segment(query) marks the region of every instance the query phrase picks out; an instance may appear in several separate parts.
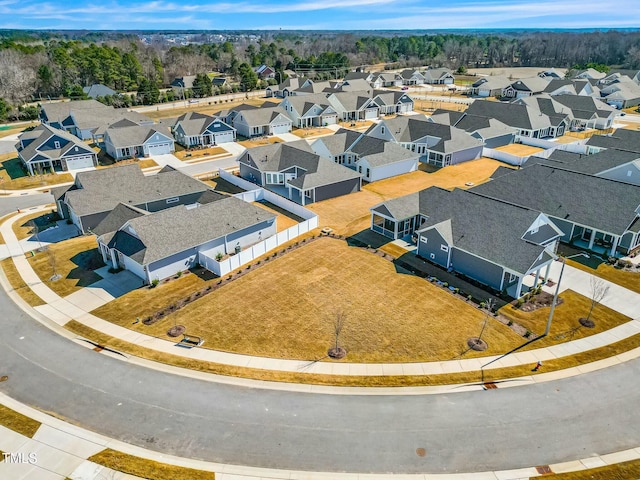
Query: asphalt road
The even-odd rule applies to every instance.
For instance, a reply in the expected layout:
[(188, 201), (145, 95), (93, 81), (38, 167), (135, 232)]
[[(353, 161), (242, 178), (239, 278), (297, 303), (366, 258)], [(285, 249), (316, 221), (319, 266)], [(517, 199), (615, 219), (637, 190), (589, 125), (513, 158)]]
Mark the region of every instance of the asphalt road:
[[(363, 396), (308, 394), (224, 385), (178, 376), (140, 367), (77, 345), (47, 329), (20, 310), (2, 291), (0, 297), (0, 374), (10, 378), (0, 384), (1, 391), (22, 402), (60, 416), (89, 429), (137, 445), (172, 454), (229, 464), (300, 470), (392, 473), (437, 473), (499, 470), (566, 461), (640, 446), (640, 392), (637, 381), (640, 375), (640, 360), (586, 375), (535, 385), (485, 391), (418, 396)], [(0, 213), (16, 208), (8, 202), (26, 199), (36, 204), (35, 196), (0, 200)], [(420, 447), (428, 453), (422, 458), (415, 453)]]

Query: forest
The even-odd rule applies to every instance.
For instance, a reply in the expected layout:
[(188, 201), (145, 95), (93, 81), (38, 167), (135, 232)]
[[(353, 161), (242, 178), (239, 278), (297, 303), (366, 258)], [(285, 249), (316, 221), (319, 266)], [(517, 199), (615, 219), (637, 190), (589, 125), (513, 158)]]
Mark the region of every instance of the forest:
[(388, 69), (429, 65), (454, 69), (530, 66), (543, 67), (571, 67), (591, 64), (640, 70), (640, 31), (619, 30), (601, 31), (555, 31), (491, 32), (407, 34), (376, 32), (345, 33), (341, 32), (263, 32), (253, 35), (236, 33), (223, 42), (174, 45), (159, 41), (143, 43), (137, 34), (122, 32), (35, 32), (8, 30), (0, 32), (0, 118), (28, 116), (33, 112), (22, 107), (26, 102), (62, 97), (83, 98), (82, 87), (98, 82), (126, 94), (107, 101), (117, 106), (172, 100), (170, 92), (161, 92), (175, 77), (199, 74), (198, 82), (190, 94), (197, 97), (220, 92), (215, 87), (210, 89), (204, 76), (207, 72), (217, 72), (235, 79), (233, 86), (223, 88), (248, 90), (267, 86), (257, 79), (251, 68), (264, 63), (276, 68), (279, 80), (285, 78), (284, 70), (291, 69), (318, 78), (335, 78), (356, 67), (385, 64)]

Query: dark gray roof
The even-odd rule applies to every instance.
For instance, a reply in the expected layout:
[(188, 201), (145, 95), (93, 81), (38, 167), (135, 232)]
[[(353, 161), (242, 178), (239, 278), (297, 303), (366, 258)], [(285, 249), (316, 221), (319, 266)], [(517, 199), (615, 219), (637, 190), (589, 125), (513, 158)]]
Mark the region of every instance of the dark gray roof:
[[(19, 140), (32, 140), (23, 150), (20, 146), (19, 142), (16, 147), (21, 158), (26, 162), (33, 160), (49, 158), (53, 160), (61, 158), (68, 155), (76, 155), (87, 154), (96, 155), (94, 151), (85, 143), (74, 136), (63, 130), (58, 129), (46, 124), (41, 124), (32, 130), (19, 136)], [(48, 141), (53, 138), (60, 143), (60, 148), (55, 148), (55, 143), (53, 145), (47, 145)]]
[(324, 136), (312, 143), (315, 144), (322, 143), (333, 156), (342, 154), (348, 151), (348, 150), (363, 134), (357, 131), (341, 128), (332, 135)]
[(89, 97), (94, 99), (98, 97), (104, 97), (110, 95), (114, 95), (118, 93), (110, 88), (104, 85), (100, 84), (94, 84), (83, 88), (83, 92)]
[(230, 196), (215, 202), (191, 208), (179, 206), (129, 220), (128, 223), (135, 233), (136, 237), (120, 229), (109, 241), (109, 247), (117, 249), (143, 266), (203, 244), (209, 241), (271, 219), (275, 219), (277, 215), (235, 197)]
[(109, 127), (106, 131), (106, 135), (108, 135), (114, 147), (119, 148), (129, 147), (142, 145), (151, 139), (157, 134), (160, 134), (160, 138), (165, 137), (162, 141), (169, 141), (173, 142), (173, 138), (167, 127), (162, 125), (155, 125), (151, 126), (143, 125), (135, 125), (133, 126), (122, 126), (118, 128)]
[(134, 218), (149, 214), (149, 213), (144, 210), (134, 206), (120, 203), (93, 229), (93, 233), (99, 236), (116, 231), (128, 221)]
[(274, 107), (264, 108), (260, 108), (243, 110), (241, 114), (249, 125), (255, 126), (268, 125), (280, 115), (282, 115), (283, 119), (289, 122), (292, 122), (286, 115), (284, 111), (281, 107)]
[(636, 215), (635, 211), (640, 204), (640, 187), (611, 180), (571, 171), (561, 168), (538, 164), (491, 180), (472, 189), (472, 191), (538, 210), (548, 215), (602, 231), (618, 235), (623, 234)]
[(640, 152), (640, 131), (637, 131), (625, 129), (617, 129), (615, 132), (608, 136), (598, 135), (594, 135), (587, 141), (587, 145), (596, 146), (606, 148), (614, 148), (636, 152)]
[(360, 159), (366, 159), (370, 166), (377, 167), (407, 160), (413, 158), (418, 159), (420, 155), (395, 143), (364, 135), (363, 135), (350, 150), (358, 155)]
[(490, 118), (494, 118), (509, 126), (523, 129), (534, 130), (548, 127), (550, 124), (548, 117), (541, 115), (529, 106), (519, 103), (508, 103), (483, 100), (476, 100), (467, 108), (466, 113)]
[[(640, 158), (640, 153), (620, 150), (611, 148), (595, 154), (589, 155), (584, 155), (555, 150), (547, 160), (535, 158), (535, 163), (543, 163), (552, 166), (556, 166), (573, 171), (592, 175), (596, 175), (611, 169), (636, 161)], [(534, 156), (527, 161), (527, 166)]]
[(144, 207), (144, 203), (158, 200), (205, 191), (209, 189), (205, 184), (193, 178), (178, 171), (167, 171), (148, 176), (144, 175), (136, 163), (112, 168), (78, 173), (76, 177), (76, 185), (81, 188), (68, 191), (65, 195), (65, 200), (77, 214), (81, 216), (113, 210), (119, 202)]

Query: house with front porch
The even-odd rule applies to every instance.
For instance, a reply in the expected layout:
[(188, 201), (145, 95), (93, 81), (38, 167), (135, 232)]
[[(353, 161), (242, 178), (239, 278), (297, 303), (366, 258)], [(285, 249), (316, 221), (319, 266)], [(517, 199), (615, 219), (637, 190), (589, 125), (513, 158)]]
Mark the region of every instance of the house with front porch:
[(424, 78), (424, 83), (427, 84), (451, 85), (455, 83), (455, 78), (451, 70), (444, 68), (429, 68), (421, 72), (421, 73)]
[(372, 97), (373, 102), (378, 106), (379, 111), (379, 115), (404, 114), (413, 112), (414, 108), (414, 101), (407, 93), (400, 91), (378, 90), (374, 90)]
[(472, 188), (474, 192), (487, 196), (542, 212), (562, 231), (561, 241), (583, 249), (610, 256), (626, 255), (640, 245), (640, 187), (638, 186), (571, 170), (560, 165), (551, 165), (539, 163), (529, 167), (512, 171)]
[(505, 88), (502, 93), (503, 98), (519, 99), (543, 93), (551, 80), (547, 77), (542, 77), (536, 76), (530, 78), (520, 79), (513, 82)]
[[(104, 223), (115, 225), (122, 221), (116, 230), (102, 233), (97, 238), (98, 248), (105, 263), (115, 269), (122, 268), (131, 272), (149, 284), (192, 268), (199, 264), (203, 255), (209, 258), (236, 253), (277, 233), (276, 215), (233, 196), (222, 196), (218, 200), (203, 204), (181, 205), (155, 212), (134, 211), (122, 203), (114, 208), (116, 218), (106, 217)], [(98, 228), (102, 232), (109, 228)]]
[(492, 97), (500, 97), (504, 89), (511, 84), (511, 80), (503, 76), (486, 76), (488, 77), (483, 77), (474, 82), (470, 87), (469, 91), (469, 95), (483, 98)]
[(384, 87), (398, 87), (403, 85), (403, 79), (400, 74), (387, 72), (379, 72), (373, 74), (373, 77), (370, 83), (373, 88), (378, 89)]
[(120, 160), (128, 158), (145, 157), (173, 153), (175, 150), (174, 140), (168, 129), (162, 125), (145, 126), (139, 125), (114, 125), (106, 130), (104, 134), (104, 145), (107, 153), (116, 160)]
[(287, 116), (282, 108), (278, 107), (260, 108), (250, 109), (239, 111), (233, 118), (232, 125), (236, 130), (238, 134), (248, 138), (259, 136), (275, 135), (283, 133), (291, 133), (293, 124), (291, 119)]
[(327, 98), (329, 103), (337, 113), (340, 120), (345, 121), (350, 121), (373, 120), (378, 118), (379, 114), (379, 106), (373, 100), (369, 92), (362, 91), (358, 92), (337, 92), (330, 94)]
[(606, 135), (594, 135), (586, 141), (586, 145), (590, 154), (597, 153), (609, 148), (615, 148), (640, 153), (640, 131), (622, 128), (618, 128), (613, 133)]
[(486, 148), (492, 148), (508, 145), (514, 142), (516, 134), (516, 129), (508, 126), (493, 118), (482, 117), (474, 115), (470, 115), (465, 112), (451, 111), (438, 108), (429, 118), (432, 122), (453, 126), (464, 131), (482, 142)]
[(311, 203), (359, 191), (361, 187), (361, 176), (353, 170), (316, 154), (305, 140), (294, 142), (273, 144), (247, 149), (238, 159), (241, 177), (302, 205)]
[(58, 129), (45, 124), (41, 124), (33, 129), (20, 134), (16, 148), (20, 160), (31, 176), (37, 173), (69, 171), (93, 167), (98, 165), (97, 153), (84, 142), (63, 130)]
[(400, 72), (400, 76), (402, 77), (402, 84), (408, 86), (421, 85), (425, 83), (425, 79), (423, 74), (418, 70), (410, 69), (406, 69)]
[(177, 142), (187, 148), (195, 146), (204, 146), (217, 145), (221, 143), (232, 142), (236, 141), (236, 129), (218, 118), (197, 112), (188, 112), (178, 117), (173, 127), (173, 134)]
[(464, 275), (497, 291), (505, 291), (514, 298), (519, 298), (523, 292), (523, 279), (532, 273), (535, 277), (534, 284), (547, 281), (561, 232), (548, 217), (540, 212), (461, 189), (450, 191), (436, 187), (431, 187), (419, 192), (387, 201), (371, 208), (371, 230), (394, 239), (414, 235), (417, 243), (417, 255), (448, 270)]
[(425, 115), (414, 115), (410, 116), (400, 116), (388, 119), (383, 119), (378, 123), (373, 125), (367, 130), (366, 135), (388, 141), (394, 142), (420, 156), (420, 161), (442, 167), (480, 158), (482, 155), (483, 145), (482, 141), (455, 127), (432, 122)]
[(316, 94), (312, 95), (305, 95), (287, 96), (279, 105), (297, 128), (316, 127), (338, 124), (338, 114), (329, 102), (324, 94)]

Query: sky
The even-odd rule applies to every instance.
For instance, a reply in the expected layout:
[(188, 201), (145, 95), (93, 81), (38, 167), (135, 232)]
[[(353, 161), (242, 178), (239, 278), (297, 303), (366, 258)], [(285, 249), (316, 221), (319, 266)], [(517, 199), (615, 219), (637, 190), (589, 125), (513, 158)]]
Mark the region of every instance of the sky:
[(640, 2), (636, 0), (618, 0), (611, 2), (600, 0), (303, 0), (40, 0), (0, 0), (0, 28), (25, 29), (149, 30), (241, 30), (245, 29), (284, 30), (348, 30), (433, 29), (532, 28), (640, 28)]

